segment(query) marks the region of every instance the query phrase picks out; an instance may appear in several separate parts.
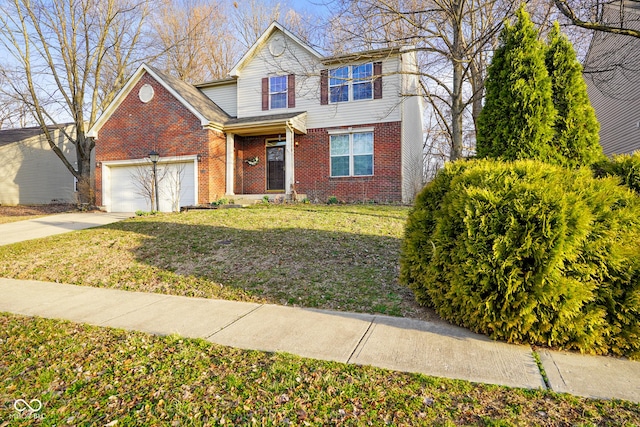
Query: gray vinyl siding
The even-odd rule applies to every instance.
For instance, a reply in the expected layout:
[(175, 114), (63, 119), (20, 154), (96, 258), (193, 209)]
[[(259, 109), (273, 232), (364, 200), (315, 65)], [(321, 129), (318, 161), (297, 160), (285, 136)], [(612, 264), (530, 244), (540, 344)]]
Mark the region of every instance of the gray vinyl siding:
[[(51, 149), (45, 139), (40, 137), (34, 137), (29, 139), (0, 146), (0, 204), (8, 205), (27, 204), (46, 204), (58, 202), (71, 203), (76, 201), (74, 186), (74, 177)], [(75, 162), (75, 149), (72, 144), (60, 142), (59, 146), (71, 162)]]
[[(640, 39), (621, 35), (599, 32), (595, 32), (591, 44), (585, 63), (585, 79), (587, 83), (589, 97), (600, 125), (600, 142), (606, 155), (631, 153), (640, 149)], [(604, 19), (611, 23), (615, 22), (620, 9), (610, 8)], [(640, 22), (635, 22), (627, 21), (630, 25), (640, 27)]]

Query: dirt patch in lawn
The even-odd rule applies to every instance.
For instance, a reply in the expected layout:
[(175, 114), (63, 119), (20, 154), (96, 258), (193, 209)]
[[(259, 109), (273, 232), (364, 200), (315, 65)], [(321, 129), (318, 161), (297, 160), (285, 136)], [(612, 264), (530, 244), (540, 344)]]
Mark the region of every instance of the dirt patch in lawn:
[(5, 223), (18, 221), (60, 213), (69, 212), (76, 210), (76, 206), (71, 204), (49, 204), (45, 205), (28, 205), (6, 206), (0, 205), (0, 223)]

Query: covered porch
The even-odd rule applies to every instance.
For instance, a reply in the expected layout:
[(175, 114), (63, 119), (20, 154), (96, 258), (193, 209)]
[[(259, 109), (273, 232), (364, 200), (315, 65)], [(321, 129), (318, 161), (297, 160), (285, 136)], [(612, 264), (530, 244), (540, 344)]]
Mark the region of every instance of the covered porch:
[(272, 200), (282, 197), (287, 200), (300, 197), (296, 192), (295, 165), (295, 148), (298, 144), (296, 137), (307, 133), (306, 124), (306, 112), (254, 117), (231, 120), (225, 127), (226, 137), (225, 197), (248, 202), (263, 200), (266, 195)]

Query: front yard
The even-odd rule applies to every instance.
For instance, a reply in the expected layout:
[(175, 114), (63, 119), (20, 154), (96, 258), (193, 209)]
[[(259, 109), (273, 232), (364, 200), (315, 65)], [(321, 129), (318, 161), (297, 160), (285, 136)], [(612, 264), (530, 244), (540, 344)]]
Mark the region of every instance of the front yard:
[[(478, 425), (490, 426), (533, 425), (563, 426), (640, 425), (640, 406), (628, 402), (585, 399), (538, 390), (521, 390), (302, 358), (290, 355), (241, 350), (174, 336), (169, 337), (0, 313), (0, 427), (19, 425), (241, 425)], [(389, 314), (427, 319), (436, 315), (417, 306), (410, 291), (398, 285), (398, 256), (408, 208), (387, 206), (295, 206), (268, 206), (140, 217), (111, 225), (0, 248), (0, 276), (184, 295)], [(17, 398), (29, 402), (37, 398), (44, 406), (36, 413), (16, 411)]]
[[(640, 408), (631, 402), (594, 400), (536, 390), (523, 390), (403, 373), (368, 367), (305, 359), (291, 355), (246, 351), (212, 344), (202, 340), (185, 339), (175, 336), (163, 337), (61, 321), (0, 314), (0, 344), (3, 356), (0, 362), (0, 426), (138, 426), (143, 425), (190, 426), (289, 425), (298, 426), (351, 425), (528, 426), (631, 426), (640, 424)], [(42, 407), (37, 413), (18, 412), (13, 405), (17, 399), (41, 401)]]
[(408, 208), (395, 206), (356, 205), (344, 206), (290, 205), (278, 206), (271, 205), (240, 209), (226, 209), (140, 217), (108, 226), (0, 248), (0, 276), (21, 279), (30, 279), (178, 295), (269, 302), (278, 304), (413, 317), (426, 319), (434, 314), (415, 303), (411, 292), (398, 284), (398, 259)]

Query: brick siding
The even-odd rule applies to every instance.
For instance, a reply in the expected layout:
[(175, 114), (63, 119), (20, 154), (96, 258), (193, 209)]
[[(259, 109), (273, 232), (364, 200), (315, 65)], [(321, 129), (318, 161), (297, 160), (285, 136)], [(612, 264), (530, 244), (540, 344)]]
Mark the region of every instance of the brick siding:
[[(349, 202), (375, 201), (380, 202), (400, 202), (402, 197), (401, 190), (401, 122), (388, 122), (353, 127), (355, 132), (360, 127), (374, 127), (374, 175), (365, 177), (330, 177), (330, 155), (329, 135), (326, 129), (310, 129), (306, 135), (296, 135), (295, 140), (298, 145), (294, 147), (296, 192), (305, 195), (312, 201), (326, 202), (332, 195), (342, 201)], [(261, 194), (266, 192), (266, 151), (265, 140), (279, 135), (255, 137), (236, 137), (236, 175), (235, 190), (236, 194)], [(250, 166), (244, 160), (255, 156), (259, 157), (260, 161), (256, 166)]]
[[(96, 161), (101, 162), (113, 160), (145, 159), (151, 150), (156, 150), (163, 157), (173, 156), (200, 155), (202, 160), (198, 163), (199, 203), (209, 203), (225, 195), (225, 166), (226, 138), (222, 133), (202, 128), (201, 121), (149, 75), (145, 74), (135, 86), (100, 130), (96, 144)], [(401, 122), (391, 122), (356, 126), (352, 128), (374, 127), (374, 176), (330, 178), (329, 135), (326, 129), (310, 129), (307, 135), (295, 135), (295, 176), (297, 193), (307, 195), (311, 201), (326, 202), (332, 195), (345, 202), (375, 201), (380, 202), (401, 202)], [(262, 194), (266, 192), (267, 169), (265, 140), (279, 135), (267, 135), (256, 137), (235, 137), (236, 156), (234, 193), (239, 194)], [(156, 93), (149, 103), (142, 103), (138, 97), (139, 88), (145, 84), (151, 85)], [(96, 203), (102, 205), (102, 181), (101, 168), (96, 168)], [(245, 160), (254, 157), (260, 158), (258, 165), (250, 166)]]
[[(155, 150), (163, 157), (175, 156), (200, 155), (202, 160), (198, 163), (199, 203), (207, 203), (225, 195), (225, 162), (226, 140), (223, 134), (213, 130), (203, 129), (200, 120), (194, 115), (160, 84), (146, 73), (118, 107), (100, 130), (95, 148), (96, 162), (115, 160), (140, 159), (146, 158), (151, 150)], [(155, 94), (152, 100), (146, 104), (141, 102), (138, 97), (139, 88), (146, 83), (153, 87)], [(102, 181), (101, 168), (96, 168), (96, 204), (102, 205)]]

